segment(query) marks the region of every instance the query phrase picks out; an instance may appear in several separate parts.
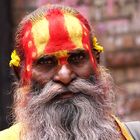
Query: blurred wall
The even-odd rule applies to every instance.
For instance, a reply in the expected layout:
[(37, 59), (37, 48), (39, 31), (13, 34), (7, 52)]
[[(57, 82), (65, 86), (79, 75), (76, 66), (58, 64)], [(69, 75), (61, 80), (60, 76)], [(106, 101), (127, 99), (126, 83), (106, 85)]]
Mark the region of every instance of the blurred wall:
[(106, 67), (110, 69), (113, 77), (115, 81), (117, 89), (118, 89), (116, 103), (117, 101), (117, 114), (124, 120), (140, 120), (140, 89), (139, 91), (140, 83), (140, 25), (140, 0), (94, 0), (93, 13), (91, 20), (95, 29), (96, 34), (97, 34), (99, 39), (102, 43), (105, 48), (104, 59), (104, 63)]

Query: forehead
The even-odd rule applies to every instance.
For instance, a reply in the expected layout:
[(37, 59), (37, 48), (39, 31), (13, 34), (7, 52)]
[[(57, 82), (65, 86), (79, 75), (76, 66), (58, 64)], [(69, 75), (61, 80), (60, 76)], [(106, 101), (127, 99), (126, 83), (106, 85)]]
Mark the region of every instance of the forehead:
[(80, 52), (86, 52), (85, 49), (82, 49), (76, 48), (74, 49), (69, 51), (69, 50), (60, 51), (49, 54), (44, 55), (47, 56), (54, 56), (59, 59), (60, 58), (67, 58), (69, 55), (74, 54), (78, 54)]
[[(81, 23), (81, 22), (78, 18), (78, 17), (71, 15), (67, 13), (62, 13), (61, 11), (57, 11), (55, 14), (55, 12), (42, 17), (42, 18), (36, 21), (32, 21), (31, 28), (29, 28), (26, 30), (25, 31), (25, 35), (27, 38), (32, 38), (32, 40), (29, 39), (27, 42), (28, 42), (28, 47), (34, 47), (35, 53), (36, 53), (36, 57), (41, 57), (39, 56), (45, 55), (54, 54), (58, 56), (65, 55), (69, 52), (73, 50), (82, 49), (86, 49), (89, 45), (89, 32), (85, 25)], [(30, 35), (32, 37), (27, 37)]]

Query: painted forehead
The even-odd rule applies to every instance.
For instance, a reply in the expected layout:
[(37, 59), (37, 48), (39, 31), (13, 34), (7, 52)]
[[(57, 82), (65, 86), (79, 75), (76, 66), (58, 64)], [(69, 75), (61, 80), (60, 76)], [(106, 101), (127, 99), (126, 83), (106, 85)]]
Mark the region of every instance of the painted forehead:
[(64, 55), (66, 55), (69, 51), (77, 49), (87, 49), (89, 46), (89, 31), (85, 26), (79, 19), (77, 15), (77, 17), (69, 14), (67, 13), (63, 13), (62, 11), (58, 10), (57, 11), (53, 11), (53, 12), (48, 14), (37, 21), (30, 23), (30, 26), (26, 26), (29, 27), (25, 29), (25, 38), (28, 43), (26, 50), (28, 50), (28, 48), (33, 48), (29, 50), (33, 51), (32, 52), (32, 56), (40, 57), (41, 56), (45, 54), (55, 54), (59, 56)]

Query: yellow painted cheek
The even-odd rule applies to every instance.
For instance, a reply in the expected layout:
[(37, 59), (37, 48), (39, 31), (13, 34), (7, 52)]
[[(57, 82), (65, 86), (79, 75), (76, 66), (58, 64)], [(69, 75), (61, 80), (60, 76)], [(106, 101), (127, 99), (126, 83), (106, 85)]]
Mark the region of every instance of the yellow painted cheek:
[(39, 20), (35, 23), (34, 24), (31, 31), (32, 31), (32, 33), (34, 41), (37, 51), (38, 58), (42, 53), (43, 55), (44, 49), (45, 51), (46, 44), (47, 44), (50, 37), (49, 32), (49, 24), (46, 18), (41, 19), (43, 20)]

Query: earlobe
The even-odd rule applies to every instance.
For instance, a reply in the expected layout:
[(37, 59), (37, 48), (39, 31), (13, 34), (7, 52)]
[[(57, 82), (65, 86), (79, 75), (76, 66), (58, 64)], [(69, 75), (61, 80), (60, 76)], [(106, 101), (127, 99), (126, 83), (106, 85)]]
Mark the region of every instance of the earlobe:
[(92, 50), (93, 54), (95, 57), (98, 64), (100, 63), (100, 52), (99, 52), (93, 48)]

